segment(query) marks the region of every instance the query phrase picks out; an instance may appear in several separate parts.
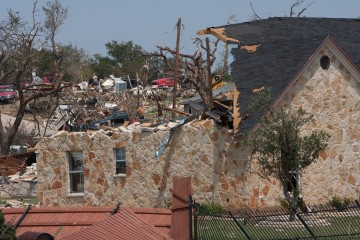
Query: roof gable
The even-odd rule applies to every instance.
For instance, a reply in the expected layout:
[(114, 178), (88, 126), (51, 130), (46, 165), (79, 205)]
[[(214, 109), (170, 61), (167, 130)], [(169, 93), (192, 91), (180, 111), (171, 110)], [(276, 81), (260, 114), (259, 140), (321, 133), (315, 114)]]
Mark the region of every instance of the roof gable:
[(278, 97), (279, 98), (275, 99), (273, 105), (276, 106), (278, 102), (280, 102), (282, 98), (287, 92), (294, 84), (304, 73), (308, 67), (314, 63), (315, 62), (313, 62), (320, 53), (322, 51), (326, 49), (324, 48), (329, 48), (330, 50), (336, 57), (354, 77), (359, 83), (360, 81), (360, 70), (343, 50), (332, 36), (328, 35), (326, 38), (320, 46), (315, 52), (309, 59), (304, 66), (292, 80), (282, 92)]
[[(273, 99), (278, 99), (299, 74), (324, 42), (332, 35), (332, 45), (337, 45), (336, 49), (346, 59), (353, 64), (352, 68), (357, 72), (360, 65), (360, 21), (359, 19), (339, 19), (317, 18), (271, 18), (267, 19), (219, 27), (225, 29), (226, 34), (229, 38), (233, 38), (240, 41), (239, 48), (233, 48), (232, 53), (234, 57), (234, 61), (232, 64), (232, 78), (240, 95), (238, 101), (240, 112), (242, 118), (250, 112), (249, 106), (254, 95), (252, 91), (263, 86), (270, 87)], [(240, 132), (245, 132), (249, 131), (253, 128), (260, 118), (261, 114), (256, 114), (252, 118), (242, 122), (239, 127)], [(257, 46), (250, 48), (247, 46)]]

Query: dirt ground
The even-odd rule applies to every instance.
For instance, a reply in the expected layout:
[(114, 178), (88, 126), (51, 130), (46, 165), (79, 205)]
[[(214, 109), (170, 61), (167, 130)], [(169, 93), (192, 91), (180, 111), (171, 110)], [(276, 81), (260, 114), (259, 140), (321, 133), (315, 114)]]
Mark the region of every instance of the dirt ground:
[(17, 112), (17, 109), (19, 105), (19, 101), (16, 101), (16, 103), (8, 103), (0, 102), (0, 110), (2, 114), (4, 114), (15, 117)]

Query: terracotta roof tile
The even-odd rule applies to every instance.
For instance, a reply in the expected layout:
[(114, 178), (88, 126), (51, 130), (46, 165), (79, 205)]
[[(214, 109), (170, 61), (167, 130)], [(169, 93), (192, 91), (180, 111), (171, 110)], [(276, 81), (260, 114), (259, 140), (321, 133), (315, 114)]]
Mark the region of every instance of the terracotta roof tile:
[(95, 240), (120, 239), (129, 240), (127, 239), (138, 240), (148, 239), (151, 240), (166, 239), (170, 239), (169, 235), (163, 233), (148, 223), (136, 214), (130, 209), (121, 209), (118, 213), (97, 223), (90, 227), (81, 230), (62, 239), (65, 240), (75, 239), (82, 240)]
[[(19, 226), (16, 231), (17, 237), (27, 232), (47, 233), (58, 239), (62, 239), (68, 236), (83, 230), (88, 231), (94, 224), (100, 224), (94, 229), (99, 232), (102, 226), (107, 233), (111, 229), (112, 234), (121, 232), (125, 237), (135, 231), (134, 236), (130, 238), (123, 239), (132, 239), (138, 235), (142, 236), (159, 237), (157, 238), (144, 238), (146, 239), (164, 239), (169, 236), (170, 232), (171, 218), (171, 211), (167, 209), (147, 208), (133, 208), (131, 209), (121, 208), (120, 212), (110, 217), (113, 207), (40, 207), (38, 208), (32, 207)], [(12, 209), (2, 209), (6, 222), (15, 225), (27, 208), (14, 208)], [(124, 228), (120, 228), (111, 221), (120, 222)], [(104, 220), (107, 221), (105, 225), (98, 223)], [(134, 238), (135, 239), (145, 239), (143, 238)], [(125, 228), (133, 229), (131, 231)]]
[[(87, 226), (89, 226), (108, 217), (112, 211), (112, 207), (68, 207), (64, 208), (56, 207), (42, 207), (38, 208), (31, 208), (28, 213), (19, 226), (16, 231), (17, 237), (27, 232), (42, 232), (50, 234), (58, 239), (72, 233), (80, 230)], [(27, 208), (14, 208), (12, 209), (2, 209), (6, 222), (15, 225)]]

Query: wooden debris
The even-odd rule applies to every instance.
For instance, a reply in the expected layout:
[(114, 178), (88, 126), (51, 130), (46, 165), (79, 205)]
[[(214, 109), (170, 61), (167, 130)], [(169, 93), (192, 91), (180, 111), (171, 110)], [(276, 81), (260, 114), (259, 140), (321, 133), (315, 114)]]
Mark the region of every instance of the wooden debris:
[(229, 106), (227, 106), (216, 100), (214, 100), (214, 104), (215, 103), (219, 105), (224, 108), (229, 109), (227, 110), (232, 111), (233, 108)]

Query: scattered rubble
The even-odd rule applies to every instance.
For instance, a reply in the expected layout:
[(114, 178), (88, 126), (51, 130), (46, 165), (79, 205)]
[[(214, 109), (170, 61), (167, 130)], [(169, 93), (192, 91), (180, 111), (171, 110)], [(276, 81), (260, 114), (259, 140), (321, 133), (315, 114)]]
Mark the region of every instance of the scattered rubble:
[(10, 183), (29, 182), (37, 182), (37, 172), (36, 163), (34, 163), (30, 166), (27, 166), (24, 173), (18, 172), (16, 174), (8, 176), (8, 180)]

